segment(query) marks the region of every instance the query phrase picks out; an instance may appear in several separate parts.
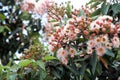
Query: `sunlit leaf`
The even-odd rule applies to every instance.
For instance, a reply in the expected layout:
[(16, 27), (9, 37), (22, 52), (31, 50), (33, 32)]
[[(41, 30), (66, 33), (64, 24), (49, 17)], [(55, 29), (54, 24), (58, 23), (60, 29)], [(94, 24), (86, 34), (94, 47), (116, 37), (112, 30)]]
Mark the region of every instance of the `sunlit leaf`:
[(120, 49), (119, 47), (117, 54), (117, 59), (120, 60)]
[(0, 33), (4, 31), (4, 26), (0, 26)]
[(96, 7), (96, 6), (100, 4), (100, 2), (98, 0), (97, 2), (93, 2), (95, 3), (90, 7), (91, 9)]
[(8, 26), (4, 26), (4, 30), (5, 29), (9, 31), (11, 31), (9, 27)]
[(4, 15), (0, 13), (0, 20), (2, 20), (6, 19), (6, 15), (5, 17)]
[(93, 3), (94, 1), (95, 0), (90, 0), (87, 4), (87, 5)]
[(66, 9), (66, 13), (69, 18), (72, 17), (72, 13), (70, 12), (72, 12), (72, 8), (70, 4), (70, 2), (68, 2), (67, 5)]
[(40, 61), (37, 61), (37, 63), (44, 71), (45, 69), (45, 65), (43, 61), (42, 60), (38, 60)]
[(53, 56), (46, 56), (45, 55), (44, 60), (51, 60), (58, 59)]
[(101, 12), (101, 8), (98, 9), (88, 16), (90, 16), (91, 17), (99, 15)]
[(29, 65), (31, 63), (36, 61), (32, 60), (24, 59), (26, 60), (21, 60), (19, 63), (20, 66), (24, 67)]

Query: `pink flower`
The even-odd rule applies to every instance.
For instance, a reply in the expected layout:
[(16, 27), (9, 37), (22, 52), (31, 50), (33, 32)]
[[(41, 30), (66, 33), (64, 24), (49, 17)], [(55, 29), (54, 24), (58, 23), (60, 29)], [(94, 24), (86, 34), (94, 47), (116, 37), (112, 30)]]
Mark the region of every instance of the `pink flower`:
[(112, 46), (111, 43), (107, 42), (106, 41), (105, 46), (106, 48), (111, 49), (113, 48), (110, 46)]
[(55, 51), (55, 47), (51, 45), (48, 46), (50, 47), (48, 47), (50, 51), (50, 52), (54, 52)]
[(98, 56), (103, 56), (105, 52), (105, 47), (104, 47), (100, 45), (99, 44), (96, 48), (96, 53), (97, 51)]
[(101, 40), (102, 43), (104, 43), (108, 42), (108, 36), (106, 35), (102, 35)]
[(76, 49), (75, 48), (71, 48), (69, 49), (69, 53), (72, 59), (73, 57), (74, 59), (74, 55), (76, 54)]
[(36, 0), (27, 0), (25, 1), (23, 0), (23, 4), (21, 6), (21, 10), (24, 11), (28, 11), (29, 12), (30, 11), (37, 14), (43, 14), (47, 12), (50, 7), (51, 9), (52, 4), (53, 6), (54, 1), (52, 0), (45, 0), (43, 1), (39, 0), (37, 3)]
[(93, 49), (90, 47), (88, 47), (87, 50), (87, 54), (92, 54), (93, 53)]
[(120, 41), (118, 37), (116, 36), (114, 36), (112, 40), (113, 47), (115, 48), (119, 48), (120, 44)]
[(95, 21), (91, 23), (90, 26), (90, 30), (93, 30), (100, 29), (100, 24), (99, 26), (96, 22), (98, 21)]
[(76, 28), (75, 31), (76, 34), (80, 33), (80, 30)]
[(62, 48), (58, 49), (57, 53), (57, 57), (63, 64), (67, 65), (68, 61), (67, 56), (67, 51)]
[(69, 64), (68, 63), (68, 59), (63, 57), (62, 59), (61, 57), (61, 62), (65, 65)]
[(75, 38), (76, 36), (76, 34), (71, 32), (70, 34), (69, 32), (69, 39), (71, 40)]
[(28, 0), (21, 5), (21, 10), (24, 11), (29, 11), (27, 12), (32, 11), (33, 11), (35, 6), (35, 2), (36, 4), (35, 0)]
[(45, 0), (41, 2), (41, 0), (39, 0), (35, 5), (35, 10), (34, 8), (35, 13), (39, 14), (43, 14), (47, 12), (50, 7), (51, 9), (51, 7), (54, 3), (54, 1), (52, 0)]
[(94, 40), (89, 40), (87, 43), (88, 46), (92, 48), (95, 47), (95, 43)]
[(67, 51), (62, 48), (61, 48), (59, 49), (58, 49), (57, 53), (57, 57), (60, 61), (62, 59), (60, 58), (65, 58), (67, 55)]
[(96, 45), (100, 44), (102, 40), (101, 37), (97, 37), (96, 39), (95, 37), (95, 43)]

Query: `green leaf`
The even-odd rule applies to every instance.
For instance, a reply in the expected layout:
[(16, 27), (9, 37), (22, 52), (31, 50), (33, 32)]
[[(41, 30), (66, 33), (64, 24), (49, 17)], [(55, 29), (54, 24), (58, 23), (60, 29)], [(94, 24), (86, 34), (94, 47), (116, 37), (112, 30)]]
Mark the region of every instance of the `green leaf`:
[(78, 75), (80, 74), (75, 70), (77, 69), (74, 69), (68, 65), (66, 66), (73, 74)]
[(106, 49), (106, 53), (105, 54), (110, 56), (113, 57), (116, 55), (110, 50)]
[(42, 60), (38, 60), (40, 61), (37, 61), (37, 66), (38, 64), (40, 68), (41, 67), (44, 71), (45, 69), (45, 65), (43, 61)]
[(72, 8), (70, 4), (70, 2), (68, 2), (67, 5), (66, 9), (66, 13), (69, 19), (70, 18), (72, 17), (72, 13), (70, 12), (72, 12)]
[(3, 67), (0, 63), (0, 75), (2, 75), (2, 71)]
[(51, 60), (58, 59), (53, 56), (46, 56), (45, 55), (44, 60)]
[(4, 30), (5, 29), (9, 31), (11, 31), (9, 27), (8, 26), (4, 26)]
[(25, 11), (21, 13), (20, 18), (24, 20), (30, 20), (31, 19), (31, 15), (27, 12)]
[(81, 9), (80, 8), (79, 16), (85, 16), (85, 14), (83, 10)]
[(106, 6), (106, 1), (104, 1), (103, 5), (102, 3), (102, 7), (101, 11), (103, 15), (107, 15), (108, 11), (110, 7), (110, 4), (107, 4)]
[(80, 61), (84, 61), (89, 58), (89, 55), (87, 55), (83, 58), (81, 58), (74, 60), (75, 62)]
[(118, 54), (120, 54), (120, 48), (118, 51)]
[(92, 70), (91, 68), (93, 75), (95, 73), (97, 62), (97, 54), (95, 53), (93, 53), (93, 57), (91, 59), (90, 63), (92, 67)]
[(4, 26), (0, 26), (0, 32), (1, 34), (4, 30)]
[(45, 71), (41, 69), (40, 72), (40, 80), (44, 80), (47, 74), (46, 71)]
[(23, 67), (27, 66), (31, 63), (36, 61), (33, 60), (25, 59), (26, 60), (21, 60), (19, 63), (20, 66)]
[(6, 15), (5, 17), (4, 15), (0, 13), (0, 20), (2, 20), (6, 19)]
[(45, 79), (46, 80), (53, 80), (53, 77), (48, 75), (47, 75)]
[(57, 20), (53, 19), (49, 21), (50, 23), (55, 22), (57, 22)]
[(95, 3), (90, 7), (91, 9), (96, 7), (96, 6), (100, 4), (100, 2), (98, 0), (97, 2), (93, 2)]
[(61, 77), (57, 71), (56, 70), (52, 70), (52, 72), (51, 73), (57, 78), (61, 79)]
[(80, 70), (81, 80), (83, 79), (84, 75), (86, 70), (87, 64), (86, 65), (84, 61), (82, 64), (82, 66)]
[(99, 75), (101, 75), (102, 71), (102, 67), (99, 61), (96, 67), (96, 69)]
[(17, 74), (13, 74), (9, 76), (9, 80), (16, 80)]
[(88, 16), (93, 17), (99, 15), (101, 11), (101, 8), (99, 8), (91, 14)]
[(119, 11), (120, 13), (120, 4), (116, 4), (118, 3), (112, 5), (112, 9), (114, 13), (113, 12), (113, 16), (117, 14)]
[(91, 17), (94, 21), (95, 20), (101, 15), (99, 15)]
[(90, 0), (87, 4), (88, 5), (94, 2), (94, 0)]
[(117, 59), (120, 60), (120, 49), (119, 47), (117, 54)]

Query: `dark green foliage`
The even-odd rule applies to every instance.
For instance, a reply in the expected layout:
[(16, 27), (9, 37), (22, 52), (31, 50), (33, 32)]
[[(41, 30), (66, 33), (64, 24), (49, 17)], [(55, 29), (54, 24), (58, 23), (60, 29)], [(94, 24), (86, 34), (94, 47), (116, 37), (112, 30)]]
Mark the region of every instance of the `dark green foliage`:
[[(0, 8), (0, 58), (2, 61), (3, 65), (5, 65), (10, 61), (8, 60), (13, 59), (13, 56), (16, 52), (17, 51), (21, 53), (24, 49), (24, 48), (28, 48), (30, 43), (30, 39), (32, 36), (31, 34), (35, 33), (39, 33), (38, 32), (41, 28), (41, 21), (40, 19), (36, 20), (31, 17), (31, 14), (30, 14), (26, 12), (21, 12), (20, 8), (20, 4), (16, 4), (15, 0), (0, 0), (0, 5), (1, 3)], [(23, 32), (24, 27), (23, 22), (24, 21), (26, 21), (27, 20), (29, 25), (25, 27), (26, 32), (27, 30), (28, 35), (25, 35)]]

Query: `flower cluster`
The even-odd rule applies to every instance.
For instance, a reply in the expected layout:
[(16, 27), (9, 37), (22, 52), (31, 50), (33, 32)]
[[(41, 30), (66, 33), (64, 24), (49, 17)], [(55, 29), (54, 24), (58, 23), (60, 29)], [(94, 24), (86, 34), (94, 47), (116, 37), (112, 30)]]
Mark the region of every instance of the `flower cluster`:
[(74, 15), (72, 20), (71, 18), (65, 26), (64, 25), (62, 26), (56, 26), (55, 28), (51, 28), (51, 30), (47, 28), (47, 37), (49, 38), (49, 42), (52, 47), (52, 51), (54, 52), (57, 48), (61, 48), (63, 44), (68, 43), (69, 43), (69, 41), (73, 40), (79, 36), (78, 34), (82, 35), (83, 36), (84, 36), (88, 35), (88, 31), (87, 30), (89, 25), (90, 27), (91, 19), (89, 18), (85, 19), (84, 17), (76, 17)]
[[(58, 26), (53, 27), (46, 29), (47, 38), (48, 38), (50, 46), (49, 46), (52, 52), (56, 51), (57, 49), (57, 57), (62, 63), (67, 64), (68, 62), (68, 54), (72, 59), (78, 52), (78, 48), (76, 48), (76, 46), (80, 46), (81, 50), (80, 49), (81, 53), (83, 53), (87, 54), (92, 55), (93, 52), (97, 53), (98, 56), (103, 56), (106, 52), (107, 50), (111, 50), (115, 48), (119, 48), (120, 46), (120, 41), (118, 33), (119, 35), (120, 33), (120, 25), (118, 24), (113, 24), (112, 21), (113, 21), (112, 17), (106, 15), (98, 17), (97, 19), (93, 21), (91, 18), (87, 17), (80, 16), (80, 17), (74, 15), (72, 18), (73, 19), (68, 20), (67, 24), (66, 25)], [(80, 38), (84, 39), (84, 41), (77, 44), (75, 44), (71, 45), (70, 42), (75, 40), (77, 39)], [(54, 26), (53, 23), (51, 26)], [(48, 25), (50, 26), (50, 24)]]
[(50, 0), (44, 0), (42, 3), (41, 0), (37, 1), (37, 2), (34, 0), (24, 0), (26, 1), (23, 0), (22, 4), (21, 5), (21, 10), (24, 11), (32, 12), (38, 14), (43, 14), (48, 11), (48, 10), (52, 5), (53, 3), (54, 5), (54, 1)]
[(90, 54), (91, 54), (95, 51), (98, 55), (99, 56), (103, 56), (104, 54), (104, 52), (105, 54), (107, 50), (111, 50), (113, 48), (119, 48), (120, 44), (120, 40), (119, 40), (118, 36), (114, 36), (113, 38), (108, 38), (110, 37), (106, 34), (107, 35), (101, 35), (97, 36), (94, 38), (88, 41), (87, 44), (88, 45), (87, 48), (87, 53)]
[(105, 53), (107, 52), (105, 51), (109, 49), (110, 50), (113, 48), (119, 48), (120, 46), (120, 41), (118, 36), (120, 27), (120, 25), (116, 24), (118, 25), (114, 25), (112, 22), (113, 18), (112, 20), (112, 17), (108, 16), (100, 16), (97, 20), (93, 21), (90, 26), (90, 29), (92, 33), (92, 35), (95, 35), (93, 36), (92, 36), (91, 40), (88, 40), (87, 45), (88, 43), (87, 52), (88, 54), (92, 54), (94, 50), (95, 50), (98, 55), (101, 56)]

